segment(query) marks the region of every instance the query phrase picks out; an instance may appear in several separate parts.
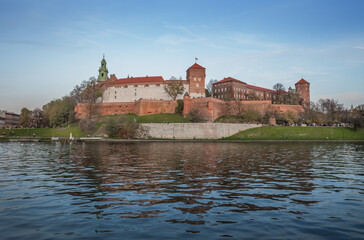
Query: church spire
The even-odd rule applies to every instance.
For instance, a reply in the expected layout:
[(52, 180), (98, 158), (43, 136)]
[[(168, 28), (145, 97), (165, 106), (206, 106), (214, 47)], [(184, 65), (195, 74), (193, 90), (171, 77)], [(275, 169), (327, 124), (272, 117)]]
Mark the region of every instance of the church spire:
[(106, 63), (105, 56), (103, 53), (103, 58), (101, 62), (101, 67), (100, 65), (99, 72), (98, 81), (107, 81), (108, 77), (108, 70), (106, 66)]

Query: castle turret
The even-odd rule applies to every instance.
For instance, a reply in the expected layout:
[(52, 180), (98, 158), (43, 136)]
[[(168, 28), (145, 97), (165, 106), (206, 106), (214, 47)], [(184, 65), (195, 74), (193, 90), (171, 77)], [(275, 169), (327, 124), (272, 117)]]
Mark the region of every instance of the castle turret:
[(196, 63), (195, 62), (186, 72), (186, 80), (189, 81), (189, 92), (190, 96), (195, 98), (198, 97), (205, 97), (205, 79), (206, 75), (205, 72), (205, 68)]
[(310, 103), (310, 83), (305, 80), (302, 77), (302, 79), (298, 81), (295, 85), (296, 93), (298, 93), (300, 97), (299, 104), (302, 105), (309, 105)]
[(107, 81), (108, 77), (108, 70), (106, 66), (106, 61), (104, 57), (103, 58), (101, 62), (101, 65), (99, 69), (98, 81)]

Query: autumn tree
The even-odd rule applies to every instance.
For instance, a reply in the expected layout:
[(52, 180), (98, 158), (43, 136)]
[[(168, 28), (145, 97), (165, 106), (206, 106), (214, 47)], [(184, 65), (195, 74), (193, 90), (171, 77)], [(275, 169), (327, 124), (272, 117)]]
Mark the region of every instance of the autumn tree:
[(176, 99), (179, 94), (183, 94), (184, 90), (185, 90), (183, 85), (181, 81), (172, 81), (174, 80), (170, 81), (166, 84), (164, 85), (164, 89), (167, 94), (174, 100), (176, 100)]

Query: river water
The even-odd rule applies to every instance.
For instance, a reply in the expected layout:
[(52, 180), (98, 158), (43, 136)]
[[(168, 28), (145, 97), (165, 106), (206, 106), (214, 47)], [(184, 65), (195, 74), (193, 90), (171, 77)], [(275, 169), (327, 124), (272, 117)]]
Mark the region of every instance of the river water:
[(147, 143), (0, 143), (0, 239), (190, 239), (364, 239), (364, 143), (207, 143), (155, 142)]

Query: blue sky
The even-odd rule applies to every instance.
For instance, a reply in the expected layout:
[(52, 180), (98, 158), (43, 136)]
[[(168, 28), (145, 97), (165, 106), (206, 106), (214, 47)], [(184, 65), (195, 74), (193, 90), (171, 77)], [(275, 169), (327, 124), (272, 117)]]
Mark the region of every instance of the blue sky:
[(241, 0), (195, 1), (88, 1), (20, 1), (0, 0), (0, 109), (19, 112), (22, 107), (33, 109), (68, 94), (76, 84), (93, 76), (97, 76), (102, 54), (106, 56), (109, 73), (115, 73), (117, 77), (155, 75), (160, 75), (167, 79), (173, 76), (185, 78), (185, 70), (198, 58), (198, 63), (207, 69), (207, 80), (224, 78), (230, 76), (261, 87), (271, 88), (275, 83), (280, 82), (287, 88), (303, 77), (311, 83), (311, 99), (316, 101), (320, 98), (336, 98), (346, 106), (364, 104), (364, 1), (305, 0), (299, 1), (245, 1)]

